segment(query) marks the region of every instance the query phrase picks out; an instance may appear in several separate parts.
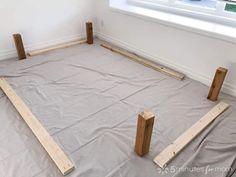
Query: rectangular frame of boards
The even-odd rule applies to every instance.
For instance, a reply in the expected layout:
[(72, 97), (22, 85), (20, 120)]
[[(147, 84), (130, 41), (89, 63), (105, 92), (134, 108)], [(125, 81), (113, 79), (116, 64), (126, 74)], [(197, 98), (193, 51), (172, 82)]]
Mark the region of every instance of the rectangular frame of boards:
[[(26, 105), (7, 82), (4, 78), (0, 78), (0, 87), (15, 107), (32, 131), (47, 152), (63, 175), (69, 174), (75, 167), (66, 155), (56, 143)], [(199, 134), (215, 119), (230, 106), (226, 103), (221, 102), (217, 105), (190, 128), (159, 154), (153, 161), (162, 168), (163, 168), (176, 156)], [(150, 145), (155, 115), (151, 112), (146, 111), (139, 114), (138, 119), (136, 139), (135, 147), (135, 151), (139, 156), (143, 156), (149, 152)], [(121, 48), (105, 42), (100, 46), (124, 56), (138, 63), (162, 73), (180, 81), (184, 80), (185, 75), (172, 69), (165, 67), (145, 58)], [(86, 29), (87, 39), (83, 39), (45, 48), (28, 52), (28, 56), (33, 56), (43, 54), (50, 51), (87, 43), (88, 44), (93, 44), (94, 42), (93, 29), (92, 22), (86, 22)], [(218, 97), (228, 71), (227, 69), (220, 67), (217, 70), (208, 95), (208, 99), (212, 101), (217, 101)], [(14, 34), (13, 36), (19, 60), (26, 59), (26, 54), (22, 38), (20, 34)]]

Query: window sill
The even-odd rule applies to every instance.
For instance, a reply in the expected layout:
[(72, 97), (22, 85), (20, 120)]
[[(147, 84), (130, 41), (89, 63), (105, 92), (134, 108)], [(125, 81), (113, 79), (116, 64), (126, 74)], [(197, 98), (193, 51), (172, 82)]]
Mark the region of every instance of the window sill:
[(211, 22), (201, 20), (183, 16), (178, 15), (159, 11), (133, 5), (127, 3), (127, 0), (110, 0), (110, 8), (115, 11), (118, 12), (134, 16), (147, 20), (170, 26), (192, 32), (208, 36), (226, 41), (234, 43), (236, 43), (236, 28), (231, 26), (228, 26)]

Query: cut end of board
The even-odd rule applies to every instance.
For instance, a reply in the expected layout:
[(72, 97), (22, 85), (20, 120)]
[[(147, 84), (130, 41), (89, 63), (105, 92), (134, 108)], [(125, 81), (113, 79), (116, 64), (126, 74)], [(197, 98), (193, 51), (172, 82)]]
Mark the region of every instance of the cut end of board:
[(146, 155), (149, 151), (150, 147), (152, 134), (154, 122), (155, 116), (152, 112), (144, 111), (138, 115), (137, 128), (136, 138), (135, 147), (135, 153), (136, 151), (137, 155), (142, 156)]
[(67, 164), (69, 165), (66, 167), (64, 167), (64, 171), (62, 173), (64, 176), (67, 175), (72, 172), (75, 168), (76, 167), (71, 164)]
[(160, 167), (160, 168), (164, 169), (167, 165), (168, 164), (162, 164), (162, 163), (158, 161), (159, 160), (155, 158), (155, 159), (152, 161)]
[(52, 51), (65, 48), (72, 47), (76, 45), (78, 45), (86, 43), (88, 41), (85, 39), (80, 39), (82, 40), (78, 40), (69, 42), (56, 45), (50, 46), (49, 47), (36, 50), (31, 51), (26, 54), (31, 57), (38, 55), (41, 55)]
[(152, 112), (146, 111), (143, 112), (138, 115), (142, 117), (146, 120), (151, 119), (155, 117), (155, 116)]

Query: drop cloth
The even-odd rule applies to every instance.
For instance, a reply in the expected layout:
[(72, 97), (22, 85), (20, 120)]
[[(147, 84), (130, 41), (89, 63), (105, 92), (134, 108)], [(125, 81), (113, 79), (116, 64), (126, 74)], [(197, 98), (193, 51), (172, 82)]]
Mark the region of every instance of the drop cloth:
[[(98, 43), (94, 45), (86, 44), (52, 52), (26, 60), (0, 64), (0, 76), (4, 76), (17, 93), (21, 97), (50, 134), (73, 162), (76, 168), (68, 177), (194, 177), (198, 176), (221, 177), (233, 176), (236, 168), (236, 99), (224, 94), (219, 99), (228, 103), (232, 106), (217, 119), (170, 163), (164, 171), (152, 162), (153, 158), (217, 104), (206, 99), (209, 87), (188, 78), (183, 81), (179, 81), (164, 75), (103, 48)], [(62, 175), (4, 94), (0, 90), (0, 177), (61, 177)], [(138, 113), (145, 110), (149, 110), (155, 113), (156, 117), (151, 145), (150, 153), (142, 158), (137, 156), (134, 151), (137, 117)]]

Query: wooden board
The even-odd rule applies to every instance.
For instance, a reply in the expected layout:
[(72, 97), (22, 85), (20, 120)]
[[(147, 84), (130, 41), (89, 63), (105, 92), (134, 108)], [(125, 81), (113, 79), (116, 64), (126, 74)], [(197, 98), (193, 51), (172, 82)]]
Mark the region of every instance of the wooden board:
[(84, 40), (80, 40), (71, 42), (58, 45), (57, 45), (50, 47), (42, 49), (32, 51), (28, 53), (28, 56), (34, 56), (46, 53), (47, 52), (59, 49), (70, 47), (81, 44), (86, 43), (87, 43), (87, 41), (85, 38)]
[(19, 60), (26, 59), (26, 56), (24, 47), (21, 35), (19, 34), (13, 34), (13, 36), (17, 52), (18, 56), (18, 58)]
[(221, 102), (217, 105), (209, 112), (204, 116), (196, 123), (178, 138), (170, 145), (165, 149), (157, 156), (155, 157), (154, 162), (162, 168), (166, 168), (164, 167), (182, 150), (198, 135), (214, 120), (229, 107), (229, 105), (223, 102)]
[(21, 116), (37, 138), (41, 144), (55, 163), (63, 175), (65, 175), (69, 173), (74, 169), (74, 165), (72, 163), (65, 154), (56, 143), (37, 119), (26, 105), (10, 86), (4, 78), (0, 78), (0, 86), (3, 91), (7, 96)]
[(149, 152), (151, 140), (153, 128), (154, 123), (155, 115), (151, 112), (144, 111), (138, 115), (138, 119), (137, 132), (136, 136), (135, 151), (139, 156), (142, 156), (148, 153)]
[(89, 44), (93, 44), (93, 27), (92, 22), (87, 22), (86, 24), (86, 28), (87, 40), (88, 45)]
[(219, 67), (221, 68), (218, 68), (215, 74), (215, 76), (212, 83), (209, 93), (207, 98), (212, 101), (217, 101), (219, 95), (224, 82), (225, 78), (227, 74), (228, 70), (225, 68)]
[(109, 44), (101, 44), (101, 46), (112, 51), (120, 54), (127, 57), (132, 60), (141, 64), (145, 66), (160, 72), (164, 74), (179, 80), (183, 80), (185, 76), (184, 74), (178, 72), (173, 70), (157, 64), (140, 57), (135, 54), (129, 52), (123, 49), (118, 48), (113, 46)]

